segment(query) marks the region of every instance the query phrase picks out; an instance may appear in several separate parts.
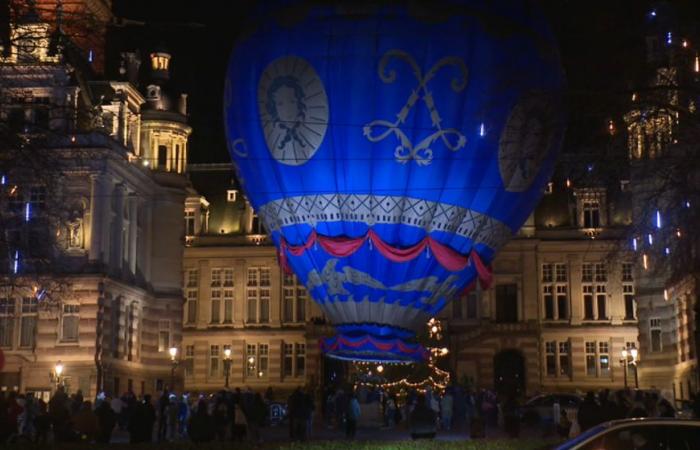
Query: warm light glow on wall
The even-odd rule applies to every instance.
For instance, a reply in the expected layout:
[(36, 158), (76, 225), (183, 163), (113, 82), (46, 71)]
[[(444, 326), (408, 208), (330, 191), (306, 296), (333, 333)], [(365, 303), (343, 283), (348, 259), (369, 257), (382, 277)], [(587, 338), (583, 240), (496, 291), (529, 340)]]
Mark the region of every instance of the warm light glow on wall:
[(166, 54), (162, 53), (152, 53), (150, 56), (153, 70), (168, 70), (170, 56)]

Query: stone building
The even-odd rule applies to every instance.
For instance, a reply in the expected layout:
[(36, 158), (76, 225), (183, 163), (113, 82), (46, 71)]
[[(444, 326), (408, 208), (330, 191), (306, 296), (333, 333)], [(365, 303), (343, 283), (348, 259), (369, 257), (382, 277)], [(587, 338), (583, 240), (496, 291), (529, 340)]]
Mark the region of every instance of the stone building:
[(688, 400), (698, 392), (697, 341), (698, 291), (697, 286), (699, 262), (696, 207), (699, 193), (697, 158), (697, 99), (695, 94), (700, 80), (700, 58), (695, 50), (689, 47), (689, 42), (697, 42), (697, 24), (689, 17), (680, 17), (671, 5), (660, 5), (656, 11), (656, 20), (649, 24), (644, 37), (646, 45), (646, 87), (631, 98), (630, 109), (624, 118), (628, 129), (628, 145), (631, 168), (635, 227), (633, 231), (636, 252), (639, 314), (640, 356), (639, 371), (643, 388), (654, 388), (679, 401)]
[[(571, 390), (624, 386), (624, 367), (619, 364), (623, 348), (637, 347), (637, 325), (632, 261), (619, 249), (630, 220), (626, 182), (607, 190), (594, 185), (575, 187), (563, 179), (552, 182), (541, 204), (517, 236), (499, 254), (494, 264), (495, 282), (491, 289), (474, 292), (448, 305), (442, 315), (450, 341), (451, 366), (457, 378), (469, 377), (478, 387), (515, 387), (530, 393), (540, 390)], [(226, 381), (224, 368), (229, 368), (229, 386), (290, 389), (300, 384), (317, 384), (334, 376), (318, 349), (318, 336), (331, 332), (319, 309), (293, 277), (285, 277), (277, 265), (276, 253), (237, 184), (230, 164), (189, 166), (190, 179), (195, 190), (187, 197), (185, 213), (188, 246), (184, 257), (184, 286), (185, 298), (183, 334), (185, 388), (192, 391), (221, 389)], [(226, 362), (225, 350), (230, 348), (231, 362)]]
[[(186, 122), (184, 98), (179, 105), (167, 100), (165, 75), (154, 70), (142, 93), (134, 67), (123, 71), (123, 80), (99, 80), (93, 77), (81, 53), (68, 51), (70, 36), (60, 35), (54, 25), (42, 21), (37, 14), (28, 14), (11, 27), (17, 37), (0, 65), (0, 119), (3, 139), (0, 160), (0, 195), (2, 227), (0, 278), (0, 349), (4, 354), (4, 367), (0, 367), (0, 390), (35, 391), (46, 397), (59, 381), (71, 391), (81, 389), (88, 399), (98, 391), (152, 393), (171, 382), (170, 347), (178, 347), (181, 337), (182, 299), (181, 277), (183, 240), (182, 210), (186, 193), (185, 162), (190, 128)], [(8, 155), (21, 155), (21, 149), (32, 149), (30, 169)], [(167, 63), (149, 61), (155, 67), (167, 71)], [(54, 370), (59, 361), (64, 369), (59, 380)], [(139, 64), (135, 54), (127, 54), (129, 64)], [(170, 57), (161, 52), (150, 59)]]

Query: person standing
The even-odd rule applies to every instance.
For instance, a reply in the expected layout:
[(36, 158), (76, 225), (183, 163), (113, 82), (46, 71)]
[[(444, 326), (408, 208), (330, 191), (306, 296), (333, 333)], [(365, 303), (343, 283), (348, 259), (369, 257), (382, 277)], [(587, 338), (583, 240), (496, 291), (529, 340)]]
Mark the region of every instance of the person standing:
[(443, 430), (450, 431), (452, 423), (454, 401), (451, 391), (447, 390), (443, 396), (440, 403), (441, 418), (442, 426)]
[(346, 414), (346, 437), (353, 440), (356, 434), (357, 422), (360, 416), (360, 407), (359, 402), (355, 394), (351, 393)]
[(110, 443), (112, 433), (117, 421), (117, 416), (114, 410), (112, 409), (110, 401), (102, 401), (95, 411), (98, 420), (99, 428), (97, 439), (97, 443)]

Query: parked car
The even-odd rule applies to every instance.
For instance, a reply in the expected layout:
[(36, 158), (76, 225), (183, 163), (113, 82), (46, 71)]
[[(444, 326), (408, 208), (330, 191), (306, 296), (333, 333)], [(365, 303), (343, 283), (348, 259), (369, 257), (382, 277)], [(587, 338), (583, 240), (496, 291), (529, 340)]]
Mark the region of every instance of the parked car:
[(545, 422), (553, 422), (553, 406), (556, 401), (559, 402), (561, 410), (567, 410), (572, 409), (577, 410), (583, 399), (576, 394), (542, 394), (531, 398), (521, 407), (521, 420), (527, 424), (533, 425)]
[(694, 420), (683, 420), (671, 418), (639, 418), (613, 421), (607, 422), (594, 427), (573, 439), (556, 447), (556, 450), (692, 450), (698, 449), (700, 442), (700, 421)]

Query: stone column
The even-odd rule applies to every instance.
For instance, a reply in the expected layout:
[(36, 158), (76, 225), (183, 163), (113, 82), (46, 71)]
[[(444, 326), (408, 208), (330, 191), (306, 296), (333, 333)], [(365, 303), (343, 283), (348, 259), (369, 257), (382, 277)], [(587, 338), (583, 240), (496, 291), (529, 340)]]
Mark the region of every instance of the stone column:
[(269, 344), (268, 369), (268, 378), (271, 383), (283, 382), (282, 357), (282, 351), (283, 341), (280, 339), (270, 339)]
[(130, 194), (128, 199), (129, 217), (129, 231), (128, 235), (129, 239), (128, 246), (128, 258), (129, 270), (131, 274), (136, 274), (137, 248), (138, 220), (138, 208), (139, 198), (134, 194)]
[(567, 254), (567, 261), (569, 265), (569, 283), (570, 293), (569, 293), (571, 309), (571, 319), (570, 323), (573, 325), (580, 325), (583, 319), (583, 311), (584, 307), (583, 303), (582, 282), (582, 263), (580, 255), (574, 254)]
[(123, 245), (126, 245), (123, 241), (123, 221), (126, 196), (126, 189), (123, 183), (116, 185), (113, 193), (114, 197), (114, 203), (115, 207), (113, 213), (112, 227), (111, 232), (110, 265), (112, 269), (117, 270), (121, 268)]
[(103, 219), (103, 212), (104, 208), (109, 206), (104, 188), (104, 180), (102, 175), (98, 174), (91, 174), (90, 177), (91, 188), (90, 193), (90, 204), (88, 213), (89, 219), (85, 232), (85, 241), (89, 247), (89, 261), (97, 261), (101, 259), (102, 247), (101, 237), (102, 235), (101, 231), (105, 226)]

